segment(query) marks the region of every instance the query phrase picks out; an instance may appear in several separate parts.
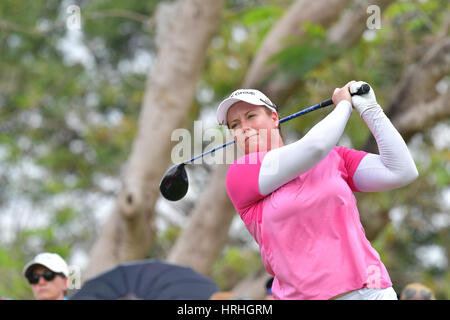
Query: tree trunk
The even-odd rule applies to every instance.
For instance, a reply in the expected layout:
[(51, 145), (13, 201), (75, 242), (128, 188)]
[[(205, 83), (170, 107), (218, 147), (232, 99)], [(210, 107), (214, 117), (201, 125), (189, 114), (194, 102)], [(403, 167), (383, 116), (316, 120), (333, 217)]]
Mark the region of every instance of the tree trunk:
[(139, 121), (138, 131), (134, 140), (131, 153), (122, 176), (122, 189), (118, 195), (115, 207), (92, 249), (89, 264), (84, 279), (89, 278), (123, 261), (141, 259), (147, 256), (155, 234), (155, 204), (159, 193), (158, 186), (161, 178), (168, 166), (167, 159), (170, 154), (170, 141), (172, 131), (180, 126), (189, 109), (195, 93), (197, 83), (203, 67), (207, 48), (217, 29), (225, 0), (208, 1), (198, 0), (181, 0), (175, 3), (174, 15), (165, 39), (161, 44), (154, 67), (148, 78)]
[(218, 165), (210, 181), (214, 181), (214, 183), (209, 183), (202, 197), (209, 201), (201, 201), (194, 209), (187, 225), (182, 231), (170, 253), (167, 260), (173, 263), (191, 266), (195, 270), (205, 275), (210, 275), (213, 264), (227, 242), (229, 227), (234, 216), (234, 210), (226, 192), (222, 192), (225, 188), (225, 179), (223, 179), (227, 172), (228, 165)]

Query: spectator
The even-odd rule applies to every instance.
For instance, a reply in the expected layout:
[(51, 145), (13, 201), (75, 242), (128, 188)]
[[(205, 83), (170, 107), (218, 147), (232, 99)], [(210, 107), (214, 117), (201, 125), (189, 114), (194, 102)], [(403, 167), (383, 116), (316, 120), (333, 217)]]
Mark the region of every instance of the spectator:
[(412, 283), (405, 286), (405, 287), (402, 291), (400, 296), (400, 300), (435, 300), (435, 298), (434, 294), (431, 289), (419, 283)]
[(29, 282), (36, 300), (67, 300), (66, 295), (69, 283), (69, 277), (68, 279), (69, 272), (67, 263), (58, 254), (52, 253), (40, 253), (24, 267), (23, 273)]

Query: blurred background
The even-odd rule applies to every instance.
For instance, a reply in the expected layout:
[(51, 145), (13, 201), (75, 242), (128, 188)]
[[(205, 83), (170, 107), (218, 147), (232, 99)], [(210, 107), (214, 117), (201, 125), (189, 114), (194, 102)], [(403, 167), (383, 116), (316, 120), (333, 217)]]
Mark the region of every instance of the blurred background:
[[(217, 127), (215, 113), (218, 102), (237, 88), (256, 88), (265, 92), (280, 109), (282, 117), (331, 97), (333, 90), (352, 80), (363, 80), (371, 84), (383, 109), (407, 142), (419, 171), (419, 178), (409, 185), (389, 192), (355, 194), (366, 235), (381, 256), (398, 294), (410, 282), (420, 282), (432, 289), (438, 299), (450, 299), (450, 273), (448, 261), (450, 250), (450, 3), (446, 0), (331, 0), (221, 0), (211, 1), (191, 0), (163, 1), (149, 0), (111, 1), (2, 0), (0, 4), (0, 296), (16, 299), (33, 299), (31, 288), (21, 273), (23, 266), (40, 251), (58, 252), (70, 265), (79, 266), (84, 281), (124, 261), (153, 258), (190, 266), (215, 281), (221, 290), (252, 298), (263, 298), (268, 275), (263, 268), (258, 249), (227, 197), (225, 189), (226, 165), (201, 164), (188, 167), (190, 187), (187, 197), (177, 202), (170, 202), (160, 197), (159, 181), (172, 162), (170, 152), (178, 141), (172, 141), (171, 134), (177, 127), (192, 131), (194, 120), (201, 120), (204, 129)], [(339, 145), (377, 153), (376, 145), (364, 121), (354, 111)], [(282, 129), (288, 143), (300, 138), (331, 110), (326, 108), (284, 124)]]

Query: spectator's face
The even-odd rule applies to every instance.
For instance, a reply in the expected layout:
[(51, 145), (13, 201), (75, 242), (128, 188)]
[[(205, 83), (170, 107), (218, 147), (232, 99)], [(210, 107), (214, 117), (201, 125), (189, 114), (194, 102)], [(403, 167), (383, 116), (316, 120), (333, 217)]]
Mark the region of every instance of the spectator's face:
[[(68, 285), (68, 278), (65, 278), (60, 275), (56, 275), (52, 280), (48, 281), (41, 276), (37, 284), (31, 284), (32, 290), (36, 300), (60, 300), (64, 298), (64, 293), (67, 289)], [(33, 275), (34, 274), (42, 275), (45, 272), (50, 272), (52, 271), (43, 266), (37, 266), (31, 271)]]

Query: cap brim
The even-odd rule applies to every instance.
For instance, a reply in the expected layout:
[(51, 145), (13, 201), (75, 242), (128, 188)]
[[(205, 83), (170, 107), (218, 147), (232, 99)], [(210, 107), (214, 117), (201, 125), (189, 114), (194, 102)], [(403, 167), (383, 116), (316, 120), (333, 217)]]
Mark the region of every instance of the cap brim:
[(243, 96), (239, 97), (241, 98), (228, 98), (222, 101), (219, 106), (217, 110), (217, 119), (220, 125), (226, 125), (227, 123), (227, 113), (230, 107), (234, 104), (240, 101), (243, 101), (251, 104), (256, 105), (264, 106), (276, 112), (276, 110), (272, 107), (268, 105), (264, 102), (263, 101), (253, 97)]
[(23, 271), (23, 275), (26, 277), (28, 272), (30, 271), (31, 267), (35, 266), (36, 265), (40, 265), (45, 267), (48, 268), (48, 267), (40, 263), (34, 262), (30, 262), (24, 267)]
[(226, 119), (227, 113), (230, 107), (234, 104), (242, 100), (234, 98), (228, 98), (223, 101), (222, 101), (217, 110), (217, 117), (219, 124), (224, 125), (226, 125), (227, 121)]
[(60, 270), (53, 268), (49, 266), (44, 263), (33, 261), (31, 262), (30, 262), (24, 267), (23, 271), (23, 275), (26, 277), (28, 273), (33, 266), (42, 266), (54, 272), (63, 274), (67, 277), (68, 276), (68, 272), (65, 270)]

